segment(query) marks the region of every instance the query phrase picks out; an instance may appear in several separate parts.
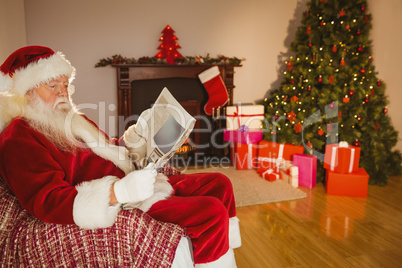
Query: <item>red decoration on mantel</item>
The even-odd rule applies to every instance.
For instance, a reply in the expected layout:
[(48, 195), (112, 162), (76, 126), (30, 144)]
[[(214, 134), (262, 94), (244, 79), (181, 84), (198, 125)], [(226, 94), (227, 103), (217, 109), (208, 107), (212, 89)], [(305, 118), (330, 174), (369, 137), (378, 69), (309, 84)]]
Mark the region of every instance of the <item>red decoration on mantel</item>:
[(174, 31), (168, 24), (162, 32), (163, 33), (162, 37), (158, 40), (163, 42), (162, 43), (157, 49), (162, 50), (153, 57), (166, 59), (168, 64), (174, 64), (176, 58), (183, 58), (183, 56), (176, 50), (182, 47), (175, 41), (179, 39), (174, 35)]

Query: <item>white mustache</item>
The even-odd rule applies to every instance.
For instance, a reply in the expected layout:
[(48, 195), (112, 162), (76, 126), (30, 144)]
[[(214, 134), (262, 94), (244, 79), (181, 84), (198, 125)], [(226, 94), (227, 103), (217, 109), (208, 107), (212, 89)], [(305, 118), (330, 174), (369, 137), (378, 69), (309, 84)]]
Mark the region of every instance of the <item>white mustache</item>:
[(70, 100), (66, 97), (58, 97), (55, 102), (53, 106), (54, 109), (58, 104), (63, 103), (69, 105), (67, 106), (71, 106), (70, 104)]

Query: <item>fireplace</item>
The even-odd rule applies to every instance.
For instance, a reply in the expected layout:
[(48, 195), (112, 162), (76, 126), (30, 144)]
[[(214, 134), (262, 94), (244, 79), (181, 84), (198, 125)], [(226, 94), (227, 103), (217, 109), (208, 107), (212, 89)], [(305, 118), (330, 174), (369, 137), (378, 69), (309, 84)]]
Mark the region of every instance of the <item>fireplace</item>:
[[(194, 141), (201, 152), (207, 155), (213, 155), (224, 156), (228, 154), (228, 151), (221, 148), (217, 150), (210, 145), (211, 133), (206, 132), (208, 123), (215, 128), (224, 128), (224, 120), (217, 120), (205, 115), (203, 108), (208, 99), (208, 95), (204, 87), (198, 78), (198, 74), (213, 66), (211, 65), (177, 65), (155, 64), (113, 64), (117, 71), (118, 114), (119, 118), (118, 123), (119, 137), (128, 127), (135, 122), (141, 112), (150, 107), (164, 87), (167, 87), (172, 94), (192, 116), (198, 119), (195, 129), (201, 129), (202, 131), (195, 130), (191, 137)], [(218, 65), (219, 69), (224, 82), (228, 91), (229, 97), (228, 105), (233, 105), (233, 91), (235, 87), (233, 83), (234, 67), (238, 67), (241, 65)]]

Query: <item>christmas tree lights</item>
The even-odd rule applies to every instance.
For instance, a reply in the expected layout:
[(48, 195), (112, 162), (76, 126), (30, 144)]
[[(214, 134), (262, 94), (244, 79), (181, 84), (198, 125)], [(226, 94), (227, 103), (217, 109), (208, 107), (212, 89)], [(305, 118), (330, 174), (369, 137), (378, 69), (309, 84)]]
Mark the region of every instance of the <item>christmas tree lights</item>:
[[(296, 54), (288, 59), (285, 63), (282, 82), (280, 87), (271, 92), (271, 96), (263, 101), (266, 109), (265, 139), (305, 146), (308, 152), (318, 155), (324, 153), (325, 144), (334, 143), (342, 140), (361, 148), (360, 166), (366, 169), (370, 176), (370, 184), (385, 184), (388, 176), (401, 173), (401, 153), (390, 150), (396, 145), (398, 134), (393, 127), (387, 113), (388, 100), (385, 94), (385, 84), (377, 76), (373, 62), (369, 32), (371, 28), (371, 15), (367, 13), (367, 0), (350, 1), (346, 0), (312, 0), (307, 4), (308, 8), (305, 12), (291, 47)], [(324, 179), (324, 171), (321, 164), (316, 177), (320, 181)]]

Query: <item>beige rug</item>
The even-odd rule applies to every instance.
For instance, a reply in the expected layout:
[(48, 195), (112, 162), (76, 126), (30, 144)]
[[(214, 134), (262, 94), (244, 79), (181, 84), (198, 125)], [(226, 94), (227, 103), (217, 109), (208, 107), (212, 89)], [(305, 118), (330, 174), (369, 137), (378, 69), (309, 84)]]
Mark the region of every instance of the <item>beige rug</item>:
[(184, 173), (211, 172), (219, 172), (229, 177), (232, 182), (233, 186), (236, 203), (236, 207), (240, 207), (275, 202), (298, 199), (306, 197), (306, 193), (296, 188), (294, 188), (282, 180), (271, 182), (267, 181), (260, 177), (256, 170), (238, 170), (233, 167), (222, 167), (220, 168), (190, 169), (185, 170)]

